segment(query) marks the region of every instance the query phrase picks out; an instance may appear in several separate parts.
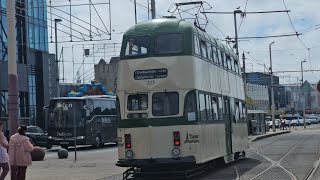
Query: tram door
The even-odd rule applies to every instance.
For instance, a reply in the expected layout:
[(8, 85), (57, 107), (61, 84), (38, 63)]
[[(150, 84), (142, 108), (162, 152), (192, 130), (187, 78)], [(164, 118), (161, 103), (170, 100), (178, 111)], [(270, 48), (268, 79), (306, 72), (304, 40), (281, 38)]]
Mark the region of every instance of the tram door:
[(226, 144), (227, 154), (232, 154), (232, 124), (230, 114), (230, 101), (228, 97), (224, 97), (224, 114), (225, 128), (226, 140)]

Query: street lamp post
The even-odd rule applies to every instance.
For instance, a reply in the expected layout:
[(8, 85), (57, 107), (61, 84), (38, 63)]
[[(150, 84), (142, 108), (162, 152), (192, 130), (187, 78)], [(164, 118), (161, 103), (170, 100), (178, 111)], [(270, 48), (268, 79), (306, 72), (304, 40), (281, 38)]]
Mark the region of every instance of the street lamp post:
[(15, 27), (16, 23), (15, 18), (15, 1), (11, 0), (6, 0), (7, 10), (7, 26), (8, 48), (8, 103), (9, 123), (8, 121), (9, 129), (9, 137), (15, 133), (18, 127), (19, 115), (19, 104), (18, 100), (19, 96), (18, 97), (19, 92), (18, 75), (17, 71), (16, 50), (16, 31)]
[(302, 62), (301, 60), (301, 73), (302, 77), (301, 82), (302, 83), (301, 87), (302, 91), (303, 101), (302, 100), (303, 104), (303, 116), (304, 128), (306, 128), (305, 112), (305, 97), (303, 85), (304, 85), (303, 74), (303, 63), (307, 62), (305, 61), (307, 60), (303, 60)]
[(58, 53), (58, 49), (57, 34), (57, 23), (62, 22), (62, 20), (60, 19), (54, 19), (55, 25), (55, 45), (56, 55), (55, 53), (56, 61), (56, 70), (57, 76), (56, 80), (57, 84), (56, 83), (57, 89), (57, 97), (60, 97), (60, 93), (59, 80), (59, 66)]
[(274, 42), (273, 42), (269, 44), (269, 48), (270, 60), (270, 66), (271, 82), (271, 101), (272, 105), (271, 103), (272, 119), (272, 127), (274, 133), (276, 131), (275, 126), (275, 114), (274, 99), (274, 95), (273, 80), (272, 62), (271, 47), (272, 44), (273, 46)]

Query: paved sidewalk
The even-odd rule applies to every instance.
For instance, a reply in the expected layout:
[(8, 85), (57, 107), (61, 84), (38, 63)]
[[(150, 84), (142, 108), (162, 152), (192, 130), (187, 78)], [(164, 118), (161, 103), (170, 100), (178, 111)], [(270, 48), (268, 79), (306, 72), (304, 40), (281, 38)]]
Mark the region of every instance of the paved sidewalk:
[(292, 132), (292, 133), (296, 132), (312, 130), (320, 129), (320, 124), (314, 124), (306, 126), (306, 130), (303, 126), (290, 127), (285, 130), (276, 129), (276, 132), (273, 132), (272, 129), (269, 129), (269, 130), (266, 134), (250, 136), (248, 137), (250, 142), (256, 141), (262, 139), (274, 136), (283, 134)]
[(250, 142), (256, 141), (262, 139), (274, 136), (283, 134), (288, 133), (290, 133), (290, 130), (282, 130), (276, 129), (276, 132), (273, 132), (270, 128), (270, 131), (265, 134), (250, 136), (248, 137)]
[(106, 148), (96, 150), (84, 151), (77, 151), (77, 160), (74, 164), (74, 152), (70, 150), (68, 159), (58, 159), (57, 152), (51, 152), (47, 153), (44, 161), (34, 162), (27, 170), (27, 180), (93, 180), (100, 179), (118, 174), (119, 174), (125, 171), (125, 168), (122, 168), (115, 166), (118, 157), (116, 147)]

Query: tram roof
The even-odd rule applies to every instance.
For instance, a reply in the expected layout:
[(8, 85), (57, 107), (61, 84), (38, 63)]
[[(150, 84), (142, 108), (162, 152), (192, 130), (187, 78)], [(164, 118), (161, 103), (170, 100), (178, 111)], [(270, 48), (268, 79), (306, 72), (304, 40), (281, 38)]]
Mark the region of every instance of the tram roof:
[(236, 54), (228, 47), (224, 45), (219, 41), (215, 38), (212, 37), (207, 33), (197, 28), (192, 24), (182, 19), (178, 19), (174, 17), (164, 17), (162, 18), (149, 20), (141, 22), (133, 26), (124, 33), (124, 36), (141, 35), (150, 34), (170, 32), (172, 33), (176, 32), (193, 33), (198, 33), (200, 36), (216, 45), (221, 49), (226, 50), (224, 51), (236, 58)]

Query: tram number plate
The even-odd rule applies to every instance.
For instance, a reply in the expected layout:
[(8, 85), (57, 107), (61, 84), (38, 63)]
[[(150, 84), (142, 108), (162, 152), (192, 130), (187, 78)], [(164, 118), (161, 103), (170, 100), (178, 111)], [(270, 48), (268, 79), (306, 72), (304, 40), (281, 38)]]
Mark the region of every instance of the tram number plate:
[(152, 81), (147, 81), (147, 85), (154, 85), (155, 84), (155, 80), (150, 80)]
[(168, 74), (168, 70), (165, 68), (162, 68), (158, 69), (152, 69), (140, 70), (136, 70), (134, 73), (134, 79), (137, 80), (155, 79), (166, 78)]

